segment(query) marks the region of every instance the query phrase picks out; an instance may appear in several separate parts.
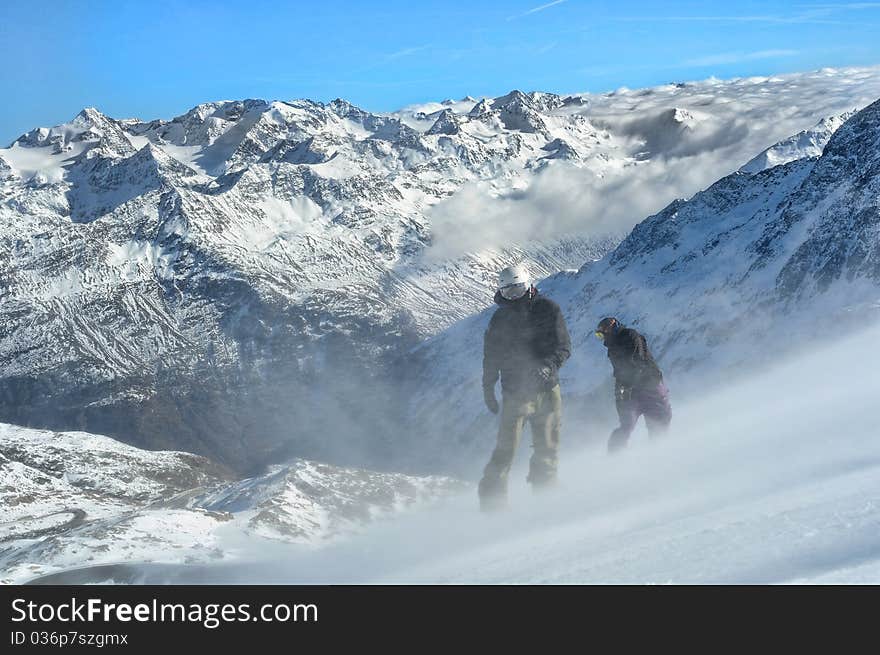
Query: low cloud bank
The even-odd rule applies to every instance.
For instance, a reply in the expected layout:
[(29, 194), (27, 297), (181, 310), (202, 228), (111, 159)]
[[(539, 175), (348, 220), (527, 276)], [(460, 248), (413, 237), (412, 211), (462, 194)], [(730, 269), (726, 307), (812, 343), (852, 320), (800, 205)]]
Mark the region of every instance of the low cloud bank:
[(880, 97), (880, 68), (827, 70), (785, 76), (722, 81), (715, 80), (590, 96), (583, 113), (596, 128), (609, 132), (611, 145), (597, 145), (597, 153), (580, 153), (586, 159), (578, 165), (560, 160), (529, 178), (527, 188), (499, 192), (497, 183), (470, 183), (431, 210), (433, 245), (426, 256), (439, 260), (489, 248), (502, 248), (535, 240), (545, 241), (562, 236), (595, 236), (628, 232), (635, 224), (677, 198), (687, 198), (721, 178), (733, 172), (771, 145), (818, 123), (821, 119), (861, 108)]

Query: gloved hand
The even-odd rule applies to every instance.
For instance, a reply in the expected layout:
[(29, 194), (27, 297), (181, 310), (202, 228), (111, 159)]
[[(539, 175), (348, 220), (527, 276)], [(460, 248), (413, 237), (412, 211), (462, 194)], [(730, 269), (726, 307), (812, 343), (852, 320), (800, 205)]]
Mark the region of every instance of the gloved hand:
[(615, 400), (618, 402), (628, 401), (632, 396), (632, 388), (619, 384), (615, 384)]
[(535, 376), (538, 381), (542, 383), (545, 383), (550, 381), (553, 375), (553, 369), (549, 366), (543, 366), (535, 371)]
[(483, 391), (484, 393), (484, 401), (487, 407), (492, 414), (497, 414), (499, 410), (499, 404), (497, 400), (495, 395), (494, 386), (492, 387), (484, 387)]

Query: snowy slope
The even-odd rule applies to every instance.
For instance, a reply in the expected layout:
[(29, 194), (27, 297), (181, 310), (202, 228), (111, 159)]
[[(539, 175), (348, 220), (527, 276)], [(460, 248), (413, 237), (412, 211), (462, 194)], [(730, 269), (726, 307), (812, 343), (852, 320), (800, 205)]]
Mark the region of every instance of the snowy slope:
[[(606, 424), (613, 420), (607, 399), (610, 370), (603, 346), (591, 335), (600, 318), (613, 314), (644, 332), (674, 392), (681, 397), (734, 379), (750, 369), (813, 343), (877, 321), (880, 304), (880, 149), (880, 100), (848, 119), (828, 142), (821, 157), (807, 157), (754, 173), (740, 171), (725, 177), (687, 201), (677, 201), (635, 227), (619, 246), (600, 261), (545, 280), (539, 287), (563, 306), (572, 336), (573, 355), (562, 371), (563, 388), (572, 398), (570, 412), (593, 414), (597, 423)], [(479, 401), (481, 339), (491, 310), (461, 322), (419, 348), (421, 366), (413, 410), (415, 423), (431, 427), (431, 435), (420, 434), (421, 441), (459, 444), (455, 452), (468, 456), (491, 440), (490, 421)], [(454, 418), (438, 410), (438, 396), (461, 408)], [(475, 459), (464, 464), (474, 473)]]
[(230, 477), (227, 471), (203, 458), (186, 453), (139, 450), (102, 436), (79, 432), (48, 432), (0, 424), (0, 582), (18, 581), (56, 568), (94, 562), (157, 557), (185, 548), (188, 556), (197, 559), (210, 549), (209, 534), (223, 518), (205, 511), (153, 512), (148, 509), (190, 489), (221, 484)]
[[(855, 339), (679, 408), (676, 429), (668, 443), (649, 444), (640, 438), (625, 458), (608, 463), (602, 451), (588, 451), (565, 467), (572, 489), (547, 519), (538, 518), (536, 527), (507, 546), (497, 543), (427, 569), (408, 571), (405, 576), (449, 580), (579, 582), (763, 582), (804, 581), (820, 576), (829, 581), (847, 579), (850, 567), (866, 567), (856, 581), (876, 583), (880, 574), (880, 489), (877, 476), (880, 457), (872, 408), (877, 391), (869, 373), (878, 363), (871, 346), (878, 336), (876, 329)], [(503, 519), (509, 536), (518, 530), (509, 519)], [(864, 366), (863, 373), (853, 374), (853, 368)], [(534, 516), (537, 506), (525, 510)]]
[(246, 473), (296, 455), (351, 465), (376, 464), (398, 454), (406, 429), (408, 350), (422, 339), (487, 305), (496, 269), (525, 258), (541, 277), (597, 259), (639, 218), (735, 169), (779, 139), (880, 96), (877, 69), (847, 69), (778, 77), (672, 84), (650, 89), (567, 96), (514, 91), (504, 96), (378, 115), (344, 102), (243, 100), (205, 103), (172, 120), (116, 120), (88, 108), (64, 126), (34, 129), (0, 152), (0, 418), (14, 423), (108, 434), (138, 446), (199, 452)]
[(351, 539), (315, 550), (275, 543), (268, 547), (252, 539), (236, 541), (246, 563), (224, 562), (199, 566), (130, 567), (123, 571), (88, 570), (76, 579), (98, 581), (330, 584), (347, 583), (628, 583), (632, 584), (741, 583), (880, 583), (880, 448), (876, 428), (876, 374), (880, 356), (875, 346), (880, 335), (876, 326), (848, 338), (825, 342), (821, 348), (701, 397), (677, 405), (673, 431), (663, 441), (651, 442), (643, 432), (637, 432), (627, 451), (610, 458), (602, 447), (574, 448), (570, 442), (563, 443), (560, 489), (533, 497), (525, 487), (527, 448), (521, 449), (511, 480), (510, 510), (488, 516), (478, 512), (475, 488), (443, 503), (372, 526)]
[(446, 539), (430, 551), (416, 554), (415, 543), (432, 543), (441, 536), (428, 530), (443, 519), (435, 516), (374, 538), (398, 543), (410, 538), (403, 565), (379, 574), (381, 580), (449, 582), (634, 583), (708, 583), (846, 582), (877, 583), (880, 579), (880, 452), (876, 426), (877, 368), (880, 362), (875, 345), (880, 334), (876, 326), (851, 338), (826, 342), (811, 353), (677, 407), (675, 425), (667, 441), (651, 443), (641, 430), (622, 457), (609, 459), (602, 447), (563, 452), (563, 489), (550, 500), (523, 495), (524, 470), (514, 477), (515, 509), (486, 524), (461, 523), (460, 539)]
[(880, 575), (880, 442), (876, 437), (876, 370), (880, 360), (875, 345), (880, 335), (876, 327), (850, 338), (827, 343), (821, 349), (677, 407), (674, 429), (666, 439), (654, 443), (638, 431), (626, 452), (610, 458), (601, 447), (578, 449), (564, 443), (560, 488), (551, 494), (531, 495), (525, 486), (527, 447), (521, 450), (512, 476), (510, 510), (490, 516), (479, 513), (474, 490), (444, 504), (373, 527), (346, 542), (316, 551), (277, 547), (262, 555), (254, 549), (247, 566), (206, 566), (189, 579), (190, 571), (171, 568), (144, 571), (144, 582), (191, 580), (243, 583), (266, 581), (290, 583), (631, 583), (879, 583)]
[(265, 475), (243, 480), (231, 480), (228, 472), (202, 457), (178, 452), (140, 450), (103, 436), (81, 433), (55, 433), (0, 424), (0, 582), (20, 582), (36, 575), (78, 567), (129, 562), (202, 562), (239, 556), (221, 535), (230, 534), (283, 542), (313, 545), (346, 536), (374, 521), (459, 489), (461, 483), (442, 477), (419, 477), (341, 468), (300, 460), (271, 468)]

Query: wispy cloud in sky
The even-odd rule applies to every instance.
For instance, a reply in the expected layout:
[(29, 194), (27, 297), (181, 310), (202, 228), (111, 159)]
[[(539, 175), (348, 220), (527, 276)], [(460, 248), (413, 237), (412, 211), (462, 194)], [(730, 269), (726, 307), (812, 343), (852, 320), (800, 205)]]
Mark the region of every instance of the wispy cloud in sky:
[(543, 11), (552, 7), (563, 3), (568, 0), (555, 0), (555, 1), (544, 4), (533, 8), (519, 14), (514, 15), (507, 18), (508, 21), (513, 20), (520, 18)]
[(538, 47), (534, 50), (534, 54), (538, 55), (547, 53), (555, 48), (559, 43), (555, 41), (550, 43), (542, 45)]
[[(821, 18), (818, 14), (810, 12), (792, 16), (770, 15), (692, 15), (670, 16), (624, 16), (613, 18), (615, 20), (629, 22), (654, 22), (658, 21), (671, 22), (725, 22), (791, 24), (798, 23), (833, 24), (839, 22)], [(824, 11), (821, 15), (826, 15)]]
[[(604, 77), (650, 70), (672, 72), (705, 67), (735, 64), (769, 59), (800, 56), (804, 55), (804, 51), (789, 49), (767, 49), (756, 51), (730, 51), (663, 63), (647, 63), (636, 65), (594, 65), (576, 69), (575, 73), (595, 77)], [(835, 50), (826, 48), (819, 50), (810, 50), (814, 53), (829, 53)]]
[(389, 53), (382, 55), (370, 63), (351, 71), (359, 74), (379, 69), (393, 62), (410, 57), (420, 52), (430, 49), (433, 44), (426, 44), (417, 46), (405, 48)]
[(732, 52), (715, 54), (686, 60), (681, 65), (687, 67), (691, 66), (696, 67), (739, 63), (741, 62), (795, 56), (800, 54), (798, 50), (782, 49), (774, 49), (752, 52)]
[(860, 3), (846, 3), (832, 4), (834, 3), (799, 5), (803, 8), (812, 9), (849, 10), (859, 10), (880, 8), (880, 2), (862, 2)]
[(880, 2), (861, 2), (857, 3), (821, 3), (794, 5), (794, 13), (772, 14), (725, 14), (717, 15), (707, 14), (693, 15), (621, 16), (614, 20), (637, 22), (648, 21), (683, 22), (714, 22), (786, 24), (813, 24), (844, 25), (850, 23), (832, 18), (836, 14), (852, 11), (875, 9), (880, 9)]
[(385, 56), (385, 61), (391, 61), (410, 56), (421, 51), (428, 49), (431, 45), (423, 45), (419, 46), (407, 48), (394, 52)]

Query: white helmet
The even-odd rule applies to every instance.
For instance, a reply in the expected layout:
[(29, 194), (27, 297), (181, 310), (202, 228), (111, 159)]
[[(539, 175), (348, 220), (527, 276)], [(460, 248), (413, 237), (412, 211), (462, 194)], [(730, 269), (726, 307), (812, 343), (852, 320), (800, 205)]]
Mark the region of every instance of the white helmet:
[(511, 300), (515, 300), (523, 296), (528, 290), (530, 286), (530, 279), (528, 271), (522, 263), (515, 266), (508, 267), (499, 272), (498, 277), (498, 289), (504, 299)]

